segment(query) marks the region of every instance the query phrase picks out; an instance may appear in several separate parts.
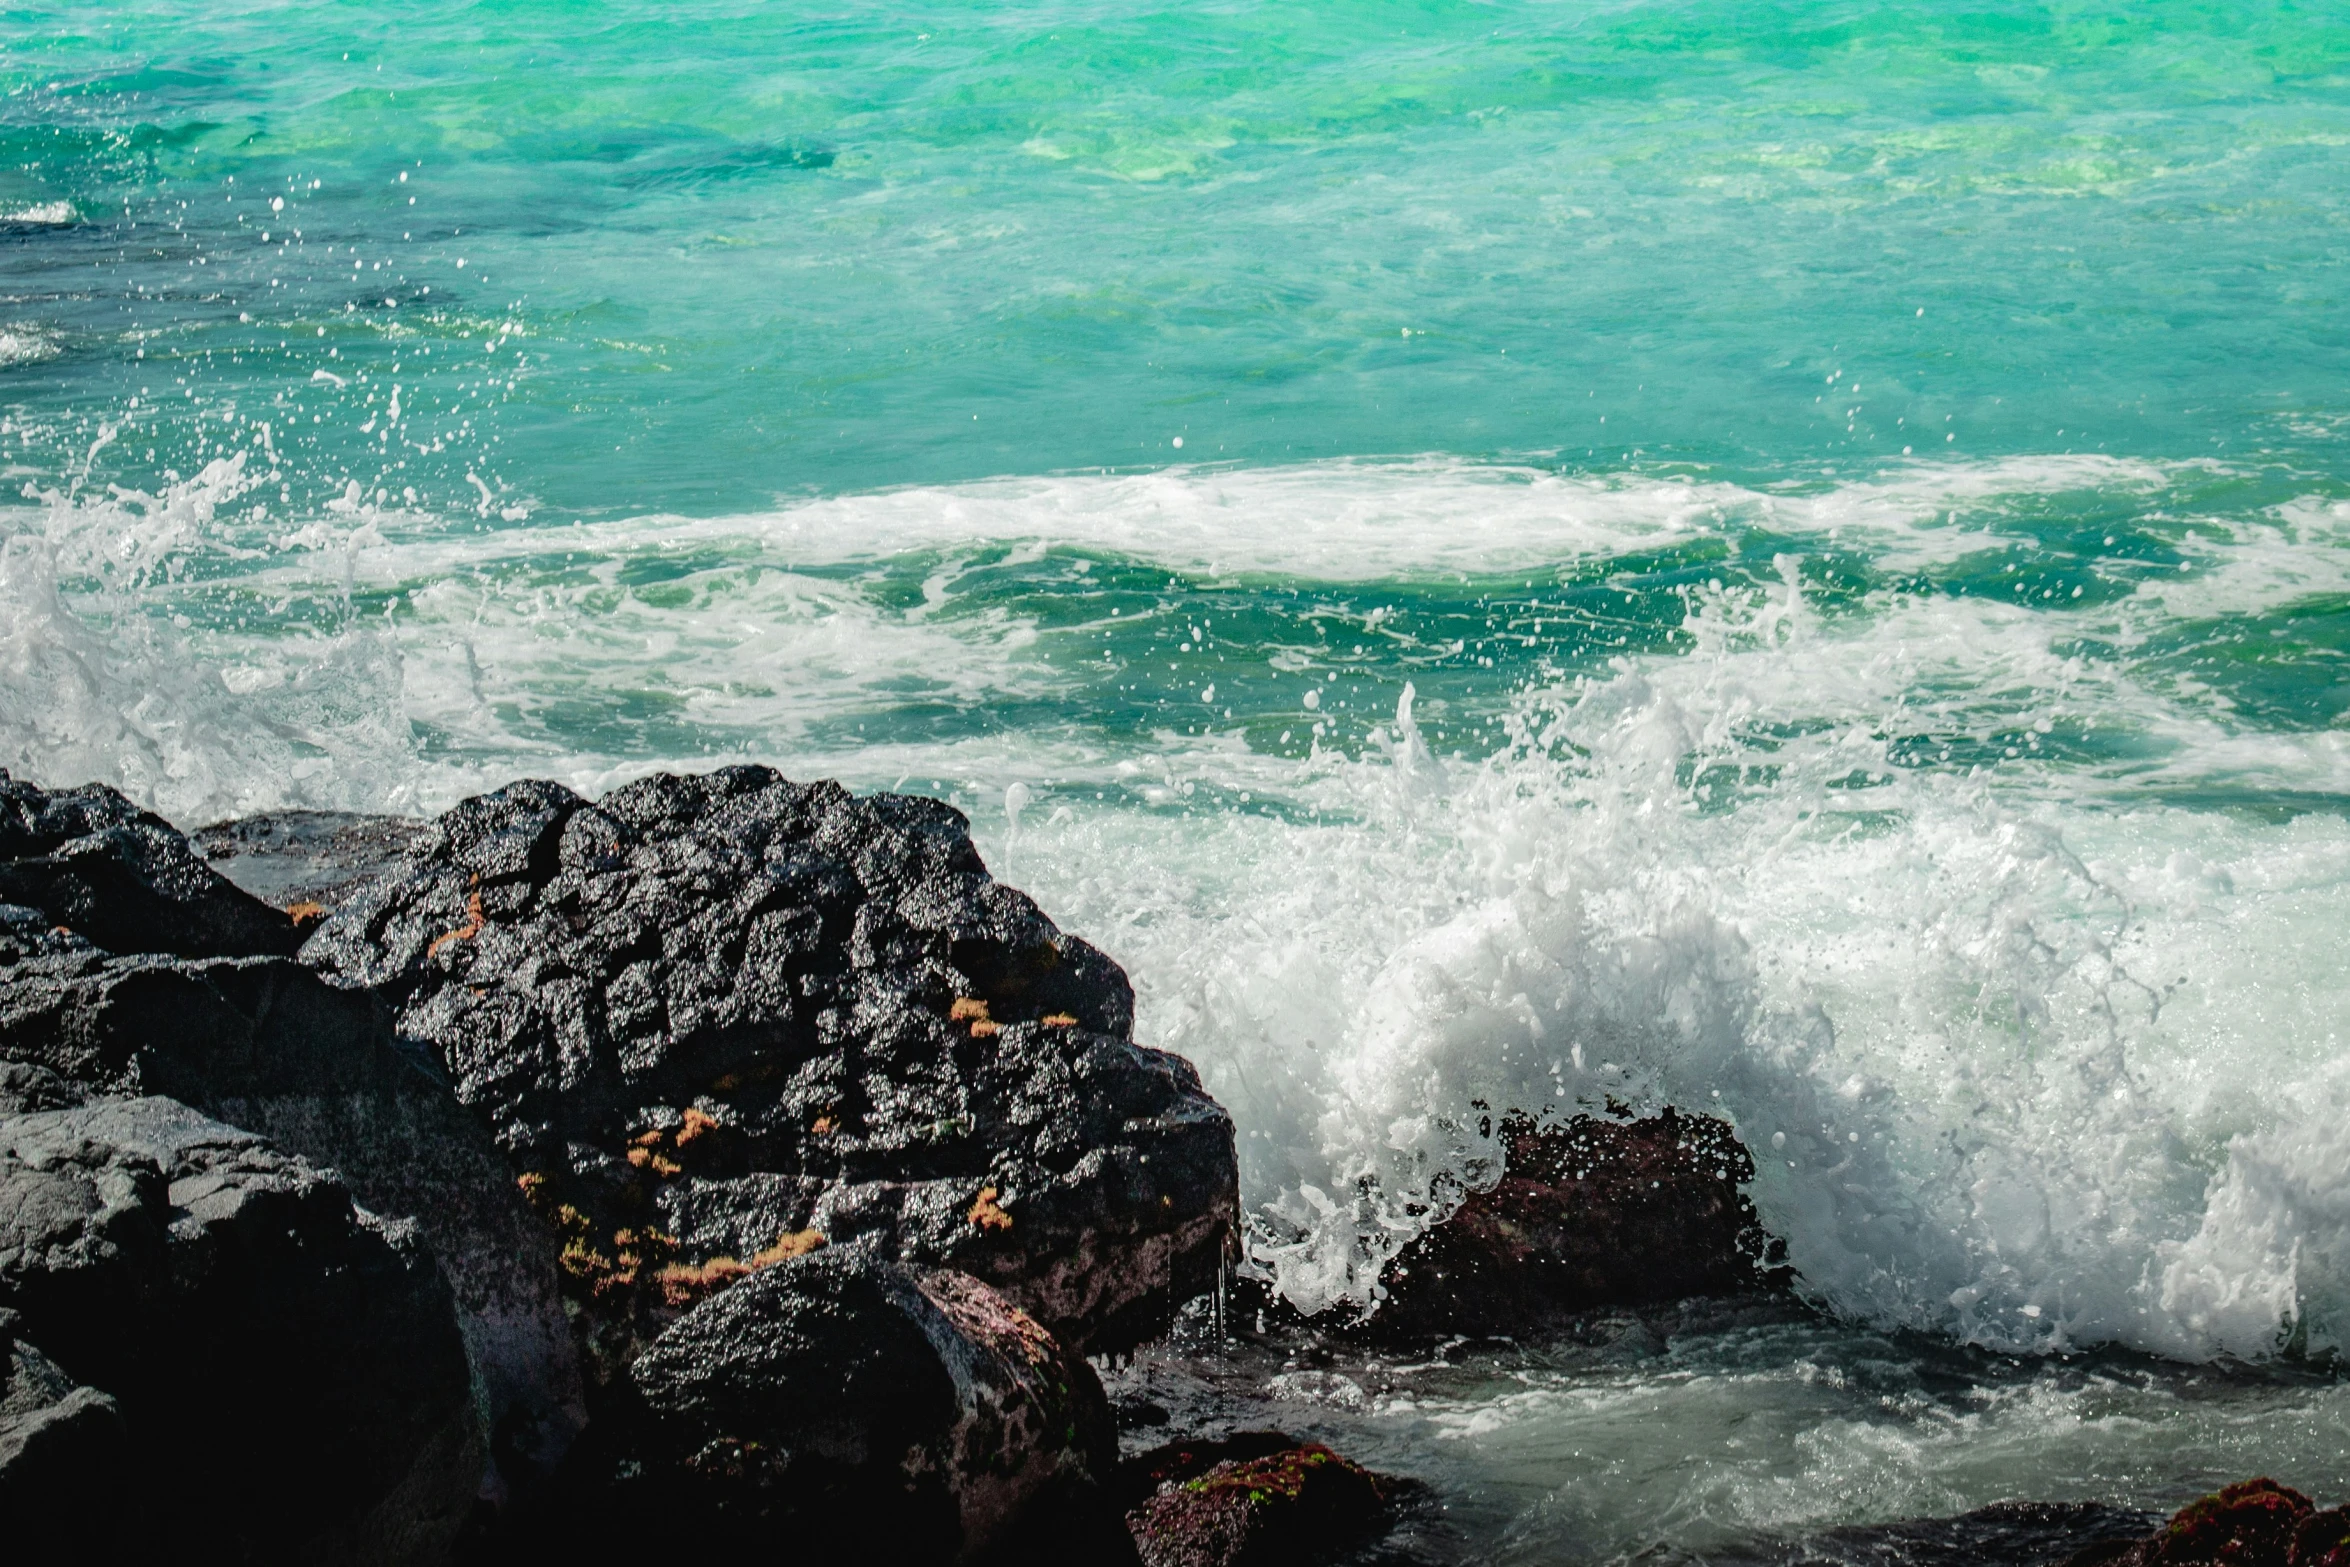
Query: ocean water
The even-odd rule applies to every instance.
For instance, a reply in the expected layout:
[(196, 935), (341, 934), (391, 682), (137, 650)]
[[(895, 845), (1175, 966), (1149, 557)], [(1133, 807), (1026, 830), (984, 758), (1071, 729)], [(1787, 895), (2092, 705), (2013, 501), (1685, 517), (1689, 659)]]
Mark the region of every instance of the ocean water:
[(111, 781), (187, 825), (274, 806), (426, 811), (525, 773), (597, 789), (650, 770), (748, 759), (956, 800), (996, 870), (1129, 967), (1147, 1041), (1187, 1053), (1238, 1121), (1253, 1256), (1301, 1306), (1362, 1306), (1427, 1200), (1491, 1170), (1470, 1108), (1681, 1104), (1730, 1117), (1760, 1161), (1753, 1194), (1823, 1319), (1798, 1335), (1696, 1334), (1637, 1364), (1527, 1368), (1348, 1403), (1357, 1437), (1435, 1484), (1477, 1557), (1584, 1563), (2045, 1494), (2161, 1506), (2255, 1469), (2337, 1497), (2350, 1490), (2350, 1396), (2328, 1370), (2350, 1337), (2350, 330), (2350, 5), (1620, 3), (845, 6), (125, 1), (0, 14), (0, 760), (40, 782)]

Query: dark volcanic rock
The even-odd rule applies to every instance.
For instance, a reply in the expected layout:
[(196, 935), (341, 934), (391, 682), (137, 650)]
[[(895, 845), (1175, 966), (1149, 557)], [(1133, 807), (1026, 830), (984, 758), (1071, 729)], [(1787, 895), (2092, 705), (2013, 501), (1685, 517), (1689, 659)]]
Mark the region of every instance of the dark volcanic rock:
[(2289, 1567), (2350, 1567), (2350, 1507), (2337, 1507), (2309, 1515), (2297, 1524), (2288, 1554)]
[(0, 916), (0, 1108), (19, 1111), (59, 1107), (106, 1095), (161, 1094), (266, 1138), (292, 1154), (333, 1167), (370, 1211), (415, 1220), (454, 1291), (482, 1402), (481, 1420), (506, 1472), (522, 1478), (552, 1465), (584, 1420), (577, 1357), (560, 1298), (554, 1241), (524, 1202), (487, 1130), (420, 1064), (395, 1047), (388, 1013), (374, 997), (329, 986), (301, 965), (285, 959), (182, 960), (115, 956), (32, 927)]
[(2319, 1513), (2308, 1496), (2265, 1477), (2234, 1483), (2183, 1508), (2151, 1536), (2135, 1542), (2110, 1542), (2081, 1551), (2068, 1559), (2067, 1567), (2111, 1564), (2115, 1567), (2218, 1567), (2329, 1567), (2344, 1554), (2345, 1526), (2343, 1512)]
[(1751, 1158), (1726, 1123), (1709, 1117), (1684, 1117), (1669, 1108), (1657, 1117), (1624, 1123), (1584, 1116), (1547, 1129), (1520, 1115), (1505, 1123), (1506, 1171), (1495, 1187), (1472, 1194), (1453, 1215), (1400, 1252), (1383, 1279), (1388, 1296), (1369, 1325), (1380, 1334), (1524, 1334), (1594, 1306), (1635, 1304), (1753, 1290), (1771, 1281), (1770, 1243), (1741, 1187), (1755, 1174)]
[(320, 916), (345, 902), (352, 893), (393, 866), (429, 825), (419, 818), (302, 810), (246, 817), (214, 824), (189, 835), (191, 844), (204, 859), (244, 891), (299, 918)]
[(0, 902), (36, 910), (50, 926), (67, 928), (108, 951), (165, 953), (188, 957), (291, 955), (302, 940), (293, 919), (235, 887), (207, 865), (169, 824), (100, 784), (52, 793), (13, 779), (0, 769)]
[(109, 1395), (78, 1384), (18, 1333), (22, 1320), (15, 1311), (0, 1307), (0, 1512), (9, 1521), (20, 1546), (29, 1546), (20, 1521), (42, 1516), (74, 1520), (74, 1542), (83, 1552), (125, 1545), (111, 1497), (127, 1476), (127, 1439), (118, 1405)]
[(1318, 1443), (1268, 1445), (1266, 1433), (1246, 1433), (1223, 1444), (1190, 1444), (1144, 1457), (1135, 1466), (1164, 1479), (1127, 1517), (1144, 1567), (1285, 1567), (1331, 1559), (1380, 1531), (1388, 1515), (1388, 1485), (1376, 1476)]
[[(445, 1284), (406, 1230), (355, 1209), (346, 1190), (327, 1174), (169, 1100), (149, 1097), (0, 1119), (0, 1301), (17, 1345), (36, 1344), (38, 1358), (12, 1354), (12, 1407), (20, 1364), (29, 1380), (23, 1443), (12, 1462), (107, 1462), (107, 1520), (224, 1558), (418, 1560), (445, 1550), (473, 1504), (482, 1461), (463, 1351)], [(9, 1517), (12, 1535), (28, 1537), (54, 1518), (55, 1497)], [(104, 1407), (117, 1406), (124, 1440), (117, 1446)]]
[(527, 782), (464, 803), (437, 820), (400, 867), (359, 894), (316, 933), (302, 955), (343, 984), (376, 987), (395, 1005), (400, 1033), (439, 1056), (460, 1099), (485, 1116), (542, 1210), (567, 1238), (566, 1264), (607, 1383), (685, 1308), (720, 1284), (812, 1246), (861, 1240), (916, 1268), (954, 1267), (1000, 1289), (1076, 1347), (1113, 1350), (1161, 1329), (1179, 1302), (1213, 1284), (1237, 1209), (1232, 1127), (1184, 1061), (1130, 1044), (1131, 992), (1118, 966), (987, 875), (958, 812), (931, 800), (790, 783), (767, 768), (740, 767), (700, 777), (650, 777), (592, 804), (551, 783)]
[(570, 1490), (557, 1505), (604, 1546), (654, 1544), (690, 1517), (696, 1544), (711, 1547), (789, 1540), (809, 1555), (840, 1549), (874, 1561), (948, 1562), (1014, 1543), (1044, 1498), (1082, 1502), (1110, 1472), (1116, 1439), (1092, 1369), (998, 1292), (951, 1270), (917, 1273), (861, 1247), (834, 1247), (765, 1270), (686, 1312), (630, 1370), (641, 1411), (616, 1446), (610, 1421), (592, 1431), (565, 1470)]

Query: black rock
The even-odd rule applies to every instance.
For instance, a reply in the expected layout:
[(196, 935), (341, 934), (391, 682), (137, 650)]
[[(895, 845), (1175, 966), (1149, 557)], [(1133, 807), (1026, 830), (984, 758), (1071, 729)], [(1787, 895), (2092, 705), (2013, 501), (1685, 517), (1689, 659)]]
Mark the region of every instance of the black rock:
[(576, 1354), (559, 1292), (554, 1241), (525, 1204), (489, 1134), (421, 1064), (396, 1048), (386, 1010), (372, 996), (333, 988), (297, 963), (282, 959), (182, 960), (111, 955), (72, 940), (37, 932), (31, 951), (19, 939), (26, 927), (0, 917), (0, 1109), (17, 1112), (62, 1107), (105, 1096), (161, 1094), (267, 1139), (288, 1153), (332, 1168), (371, 1212), (415, 1220), (454, 1292), (481, 1403), (480, 1422), (505, 1477), (524, 1480), (551, 1467), (585, 1420)]
[[(37, 1344), (37, 1359), (13, 1350), (11, 1404), (20, 1373), (28, 1382), (16, 1464), (103, 1464), (106, 1521), (148, 1545), (201, 1543), (207, 1556), (274, 1560), (427, 1559), (446, 1550), (474, 1504), (482, 1460), (464, 1353), (446, 1287), (408, 1228), (367, 1215), (331, 1175), (169, 1100), (147, 1097), (0, 1119), (0, 1298), (16, 1345)], [(70, 1491), (10, 1512), (11, 1537), (34, 1539), (84, 1522), (55, 1514)], [(120, 1411), (121, 1443), (107, 1420), (107, 1402)]]
[(302, 937), (293, 918), (242, 891), (215, 872), (169, 824), (100, 784), (52, 793), (13, 779), (0, 769), (0, 902), (34, 910), (52, 927), (64, 927), (107, 951), (202, 957), (291, 955)]
[(766, 1269), (700, 1304), (675, 1322), (630, 1369), (638, 1417), (624, 1429), (604, 1420), (567, 1464), (566, 1518), (604, 1546), (655, 1544), (689, 1517), (696, 1545), (711, 1549), (788, 1539), (810, 1557), (852, 1549), (864, 1559), (915, 1564), (964, 1560), (991, 1550), (1034, 1561), (1038, 1514), (1093, 1505), (1099, 1519), (1115, 1524), (1101, 1487), (1115, 1460), (1115, 1435), (1093, 1370), (1006, 1298), (968, 1276), (945, 1270), (917, 1273), (861, 1247), (834, 1247)]
[(374, 987), (395, 1006), (400, 1034), (441, 1061), (459, 1098), (486, 1118), (540, 1207), (567, 1239), (566, 1263), (607, 1383), (684, 1309), (726, 1281), (814, 1245), (862, 1241), (915, 1268), (955, 1267), (999, 1288), (1077, 1348), (1115, 1350), (1163, 1329), (1177, 1303), (1213, 1285), (1237, 1209), (1232, 1126), (1185, 1061), (1131, 1044), (1132, 993), (1119, 967), (986, 874), (961, 815), (938, 801), (791, 783), (766, 768), (740, 767), (700, 777), (650, 777), (591, 804), (554, 783), (526, 782), (465, 802), (436, 821), (401, 865), (355, 896), (313, 936), (302, 957), (343, 985)]
[(1470, 1194), (1457, 1210), (1400, 1251), (1382, 1277), (1385, 1301), (1363, 1327), (1375, 1338), (1542, 1334), (1559, 1330), (1592, 1307), (1652, 1304), (1701, 1295), (1733, 1295), (1784, 1287), (1783, 1249), (1764, 1231), (1744, 1188), (1754, 1175), (1753, 1161), (1726, 1121), (1667, 1110), (1657, 1116), (1628, 1122), (1585, 1115), (1547, 1126), (1520, 1114), (1504, 1121), (1506, 1165), (1496, 1185)]
[[(125, 1546), (118, 1510), (109, 1500), (129, 1476), (127, 1438), (117, 1401), (98, 1390), (80, 1385), (20, 1334), (21, 1318), (15, 1311), (0, 1307), (0, 1512), (13, 1523), (42, 1516), (72, 1521), (73, 1544), (83, 1552)], [(18, 1544), (33, 1543), (19, 1531)]]
[(1126, 1519), (1144, 1567), (1299, 1567), (1336, 1558), (1387, 1528), (1394, 1485), (1319, 1443), (1293, 1441), (1274, 1432), (1246, 1432), (1218, 1443), (1174, 1444), (1130, 1463), (1128, 1485), (1137, 1473), (1158, 1483), (1129, 1513)]

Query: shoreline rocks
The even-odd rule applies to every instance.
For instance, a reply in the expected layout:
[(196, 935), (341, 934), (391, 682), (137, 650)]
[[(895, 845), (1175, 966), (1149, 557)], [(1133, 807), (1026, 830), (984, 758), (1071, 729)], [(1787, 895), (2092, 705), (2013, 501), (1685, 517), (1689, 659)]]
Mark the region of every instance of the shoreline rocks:
[(2067, 1557), (2064, 1567), (2202, 1567), (2202, 1563), (2233, 1567), (2350, 1567), (2350, 1506), (2321, 1510), (2304, 1494), (2264, 1476), (2228, 1485), (2183, 1507), (2151, 1535), (2135, 1540), (2105, 1540)]
[(1317, 1442), (1301, 1442), (1275, 1431), (1247, 1431), (1217, 1441), (1176, 1443), (1142, 1455), (1127, 1465), (1128, 1523), (1143, 1567), (1272, 1567), (1331, 1559), (1382, 1533), (1387, 1522), (1396, 1483), (1370, 1472)]
[(588, 1320), (597, 1380), (607, 1383), (708, 1290), (818, 1246), (863, 1243), (912, 1268), (956, 1268), (1001, 1291), (1077, 1349), (1115, 1351), (1163, 1331), (1180, 1302), (1215, 1286), (1238, 1214), (1232, 1125), (1185, 1061), (1131, 1044), (1132, 993), (1118, 966), (985, 873), (959, 814), (936, 801), (793, 783), (762, 767), (688, 778), (653, 776), (591, 803), (552, 783), (526, 782), (462, 803), (433, 824), (395, 868), (349, 901), (311, 937), (302, 958), (333, 982), (384, 996), (403, 1042), (438, 1058), (458, 1099), (488, 1123), (534, 1205), (563, 1236), (569, 1297)]
[[(0, 1492), (53, 1508), (58, 1473), (163, 1475), (170, 1436), (194, 1424), (169, 1368), (239, 1380), (257, 1397), (243, 1451), (292, 1443), (338, 1467), (272, 1516), (242, 1479), (187, 1461), (158, 1491), (189, 1517), (247, 1508), (227, 1538), (251, 1555), (407, 1560), (619, 1539), (824, 1538), (908, 1560), (1133, 1562), (1134, 1546), (1108, 1498), (1116, 1439), (1098, 1379), (1081, 1352), (1114, 1353), (1156, 1336), (1227, 1267), (1238, 1204), (1232, 1125), (1183, 1061), (1131, 1043), (1132, 994), (1118, 966), (985, 874), (961, 817), (938, 802), (791, 783), (762, 768), (649, 780), (595, 802), (527, 781), (421, 823), (299, 814), (206, 828), (201, 848), (102, 787), (51, 794), (1, 775), (0, 1024), (0, 1222), (0, 1322), (11, 1336), (0, 1414)], [(140, 1343), (156, 1262), (278, 1219), (289, 1201), (311, 1217), (285, 1234), (332, 1264), (351, 1332), (382, 1319), (414, 1341), (389, 1357), (415, 1385), (363, 1381), (387, 1356), (353, 1346), (340, 1382), (305, 1359), (306, 1285), (279, 1266), (243, 1313), (277, 1340), (173, 1341), (128, 1365), (97, 1346)], [(58, 1270), (89, 1214), (110, 1237), (147, 1235), (145, 1269)], [(342, 1413), (309, 1416), (288, 1375), (333, 1392)], [(167, 1318), (195, 1334), (210, 1317), (183, 1302)], [(70, 1312), (51, 1275), (88, 1284)]]
[(264, 1138), (287, 1153), (333, 1169), (372, 1212), (412, 1219), (452, 1289), (468, 1351), (483, 1438), (498, 1461), (482, 1478), (491, 1499), (550, 1470), (584, 1421), (581, 1381), (557, 1282), (557, 1245), (525, 1204), (488, 1133), (394, 1041), (387, 1013), (372, 996), (334, 989), (301, 965), (283, 958), (185, 958), (101, 951), (80, 938), (0, 919), (0, 1101), (29, 1111), (124, 1095), (161, 1095)]
[(1755, 1176), (1753, 1160), (1725, 1121), (1666, 1108), (1656, 1116), (1623, 1122), (1584, 1115), (1553, 1125), (1516, 1112), (1503, 1119), (1504, 1173), (1493, 1186), (1471, 1193), (1447, 1219), (1424, 1232), (1395, 1257), (1381, 1277), (1386, 1297), (1362, 1328), (1376, 1337), (1519, 1336), (1549, 1330), (1594, 1307), (1639, 1305), (1702, 1296), (1732, 1296), (1785, 1288), (1783, 1249), (1765, 1232), (1743, 1188)]
[(168, 1099), (139, 1097), (0, 1118), (0, 1305), (10, 1313), (11, 1381), (0, 1426), (0, 1485), (46, 1515), (62, 1500), (35, 1492), (41, 1473), (113, 1459), (97, 1529), (116, 1529), (124, 1547), (189, 1532), (232, 1558), (414, 1560), (446, 1553), (473, 1508), (483, 1461), (466, 1362), (446, 1287), (411, 1225), (387, 1222), (357, 1207), (334, 1176)]

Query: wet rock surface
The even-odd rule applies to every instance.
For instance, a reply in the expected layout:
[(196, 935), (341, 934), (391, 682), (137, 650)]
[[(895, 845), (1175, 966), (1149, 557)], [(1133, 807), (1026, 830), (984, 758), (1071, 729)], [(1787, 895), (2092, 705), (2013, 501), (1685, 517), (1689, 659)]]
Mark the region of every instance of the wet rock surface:
[(1130, 1488), (1150, 1487), (1128, 1514), (1128, 1524), (1144, 1567), (1251, 1567), (1332, 1561), (1385, 1529), (1392, 1485), (1319, 1443), (1296, 1441), (1277, 1432), (1246, 1432), (1215, 1442), (1178, 1443), (1143, 1455), (1129, 1464)]
[(1185, 1061), (1131, 1044), (1132, 992), (1117, 966), (985, 873), (960, 815), (940, 802), (793, 782), (748, 766), (694, 778), (651, 777), (591, 803), (552, 783), (523, 783), (462, 804), (436, 821), (397, 868), (347, 903), (310, 941), (303, 958), (342, 985), (372, 988), (393, 1006), (402, 1038), (438, 1057), (458, 1097), (487, 1121), (540, 1211), (565, 1240), (569, 1287), (586, 1320), (597, 1379), (608, 1387), (674, 1320), (715, 1289), (815, 1247), (860, 1242), (913, 1268), (954, 1267), (1001, 1291), (1075, 1347), (1113, 1350), (1159, 1332), (1179, 1303), (1214, 1284), (1238, 1205), (1232, 1127)]
[(704, 1543), (793, 1540), (810, 1550), (840, 1550), (910, 1562), (966, 1560), (989, 1553), (1034, 1560), (1040, 1528), (1065, 1547), (1075, 1540), (1063, 1515), (1090, 1510), (1118, 1536), (1100, 1487), (1116, 1459), (1113, 1426), (1094, 1371), (1000, 1293), (953, 1270), (914, 1271), (865, 1247), (834, 1247), (767, 1269), (704, 1301), (675, 1322), (629, 1370), (639, 1418), (594, 1430), (566, 1468), (565, 1489), (553, 1508), (600, 1542), (656, 1540), (686, 1515)]
[(1667, 1109), (1658, 1116), (1628, 1122), (1585, 1116), (1547, 1127), (1521, 1114), (1504, 1123), (1505, 1171), (1497, 1185), (1471, 1194), (1453, 1214), (1401, 1251), (1382, 1278), (1388, 1298), (1364, 1326), (1376, 1336), (1519, 1335), (1554, 1330), (1595, 1306), (1640, 1306), (1690, 1297), (1737, 1295), (1785, 1284), (1785, 1275), (1743, 1187), (1754, 1178), (1753, 1161), (1726, 1122)]
[(274, 907), (290, 911), (299, 922), (322, 917), (396, 863), (401, 855), (426, 831), (428, 823), (420, 818), (323, 811), (287, 811), (220, 822), (188, 835), (192, 846), (213, 868), (244, 891)]
[(51, 793), (0, 772), (0, 903), (24, 908), (110, 952), (166, 953), (186, 957), (285, 956), (296, 950), (302, 938), (293, 919), (233, 885), (210, 867), (172, 826), (100, 784)]
[(2184, 1507), (2160, 1527), (2138, 1539), (2105, 1539), (2066, 1558), (2065, 1567), (2205, 1567), (2206, 1563), (2231, 1567), (2342, 1567), (2350, 1562), (2350, 1507), (2321, 1510), (2304, 1494), (2264, 1476), (2231, 1484)]
[(271, 1559), (415, 1559), (445, 1552), (472, 1509), (483, 1463), (466, 1362), (446, 1287), (410, 1228), (367, 1215), (333, 1176), (173, 1101), (145, 1096), (0, 1119), (0, 1300), (13, 1341), (0, 1459), (11, 1487), (62, 1467), (81, 1479), (109, 1475), (106, 1526), (128, 1538), (203, 1538), (220, 1556)]
[(526, 1206), (489, 1134), (419, 1062), (397, 1048), (384, 1006), (366, 993), (338, 990), (290, 959), (192, 959), (108, 953), (0, 909), (0, 1105), (19, 1111), (60, 1108), (110, 1096), (162, 1095), (271, 1140), (281, 1150), (334, 1169), (369, 1210), (414, 1220), (452, 1289), (481, 1398), (479, 1421), (507, 1479), (524, 1480), (551, 1467), (584, 1419), (576, 1354), (559, 1293), (556, 1241)]

